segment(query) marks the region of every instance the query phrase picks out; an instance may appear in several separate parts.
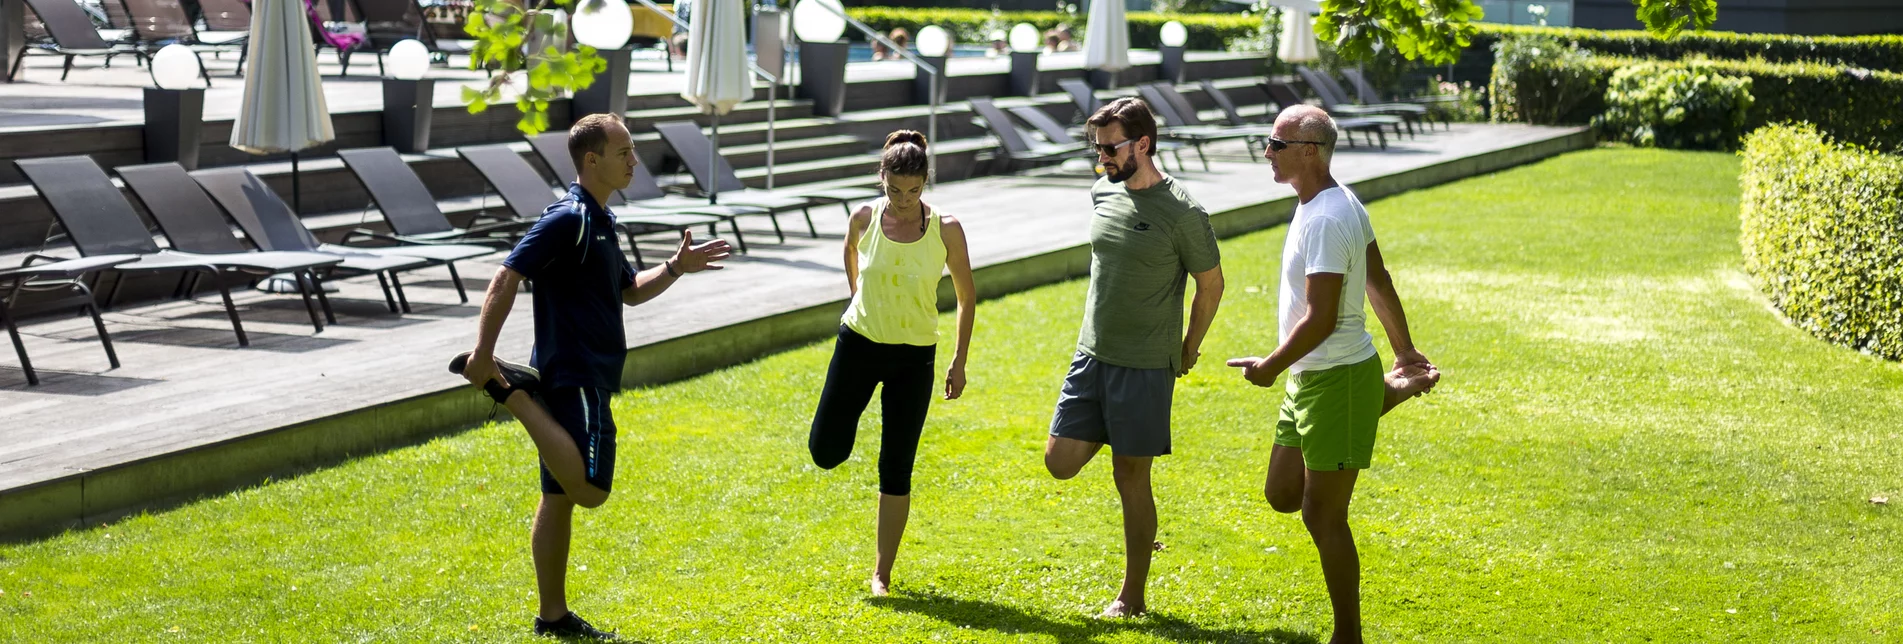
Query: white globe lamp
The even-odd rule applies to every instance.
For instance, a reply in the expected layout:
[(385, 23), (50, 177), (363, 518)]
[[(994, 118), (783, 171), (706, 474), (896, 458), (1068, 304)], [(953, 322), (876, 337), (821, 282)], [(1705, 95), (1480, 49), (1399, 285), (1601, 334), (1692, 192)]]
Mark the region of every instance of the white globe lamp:
[(423, 78), (428, 70), (430, 54), (426, 46), (414, 39), (405, 39), (392, 46), (385, 62), (385, 66), (390, 77), (400, 80), (418, 80)]
[(830, 43), (838, 41), (844, 33), (847, 25), (843, 17), (844, 9), (838, 0), (802, 0), (794, 9), (792, 20), (794, 31), (801, 41), (820, 43)]
[(1040, 50), (1042, 46), (1042, 35), (1034, 25), (1027, 23), (1019, 23), (1011, 29), (1009, 37), (1010, 48), (1018, 52), (1035, 52)]
[(930, 25), (921, 29), (917, 38), (917, 45), (920, 55), (928, 57), (942, 57), (948, 55), (953, 42), (951, 34), (945, 29), (936, 25)]
[(1187, 40), (1187, 29), (1182, 23), (1172, 20), (1162, 25), (1159, 35), (1159, 39), (1162, 45), (1170, 47), (1183, 47)]
[(624, 47), (631, 36), (633, 25), (632, 12), (628, 4), (622, 0), (584, 0), (577, 9), (573, 22), (574, 36), (579, 43), (601, 50), (616, 50)]
[(171, 44), (160, 49), (151, 60), (151, 74), (156, 85), (161, 89), (178, 90), (190, 88), (200, 78), (200, 62), (198, 56), (187, 46), (180, 44)]

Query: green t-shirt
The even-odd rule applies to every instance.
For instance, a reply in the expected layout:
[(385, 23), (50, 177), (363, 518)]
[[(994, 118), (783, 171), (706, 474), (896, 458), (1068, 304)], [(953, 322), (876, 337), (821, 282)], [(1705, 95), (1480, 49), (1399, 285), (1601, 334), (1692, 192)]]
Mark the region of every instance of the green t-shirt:
[(1183, 334), (1184, 297), (1189, 274), (1207, 271), (1218, 266), (1221, 254), (1206, 212), (1173, 178), (1166, 176), (1158, 183), (1143, 190), (1129, 190), (1123, 185), (1101, 177), (1091, 189), (1094, 208), (1090, 233), (1092, 256), (1089, 292), (1079, 339), (1080, 351), (1107, 364), (1140, 369), (1180, 369)]

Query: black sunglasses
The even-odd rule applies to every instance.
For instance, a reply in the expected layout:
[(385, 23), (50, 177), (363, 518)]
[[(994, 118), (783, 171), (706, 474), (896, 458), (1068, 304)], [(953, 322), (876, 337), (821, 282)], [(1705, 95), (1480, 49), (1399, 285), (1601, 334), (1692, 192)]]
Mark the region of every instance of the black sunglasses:
[(1269, 148), (1274, 151), (1279, 152), (1285, 150), (1290, 144), (1303, 144), (1322, 145), (1325, 143), (1318, 141), (1290, 140), (1286, 140), (1270, 137), (1268, 140)]
[(1115, 157), (1120, 149), (1138, 140), (1138, 138), (1127, 139), (1119, 143), (1111, 144), (1092, 144), (1095, 149), (1104, 156)]

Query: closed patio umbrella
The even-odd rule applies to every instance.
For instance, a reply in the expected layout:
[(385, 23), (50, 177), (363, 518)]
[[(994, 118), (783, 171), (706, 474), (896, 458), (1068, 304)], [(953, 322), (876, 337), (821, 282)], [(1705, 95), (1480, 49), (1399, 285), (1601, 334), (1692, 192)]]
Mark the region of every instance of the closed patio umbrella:
[(1319, 7), (1310, 8), (1313, 3), (1300, 0), (1274, 0), (1274, 4), (1284, 7), (1283, 12), (1282, 26), (1277, 49), (1277, 56), (1284, 62), (1294, 63), (1318, 60), (1320, 55), (1317, 39), (1313, 30), (1311, 13)]
[(1095, 0), (1090, 4), (1085, 46), (1085, 68), (1112, 73), (1129, 68), (1129, 36), (1123, 0)]
[(302, 0), (254, 0), (252, 11), (243, 101), (229, 143), (232, 147), (254, 154), (291, 153), (293, 169), (293, 205), (301, 213), (301, 191), (298, 182), (297, 151), (324, 144), (335, 137), (318, 73), (306, 8)]
[[(746, 13), (741, 0), (693, 0), (692, 11), (694, 18), (690, 25), (687, 49), (687, 85), (682, 97), (699, 107), (701, 112), (712, 115), (712, 144), (715, 154), (710, 155), (710, 163), (718, 164), (719, 117), (753, 96), (742, 22)], [(710, 200), (718, 201), (718, 181), (710, 189)], [(710, 167), (709, 176), (718, 176)]]

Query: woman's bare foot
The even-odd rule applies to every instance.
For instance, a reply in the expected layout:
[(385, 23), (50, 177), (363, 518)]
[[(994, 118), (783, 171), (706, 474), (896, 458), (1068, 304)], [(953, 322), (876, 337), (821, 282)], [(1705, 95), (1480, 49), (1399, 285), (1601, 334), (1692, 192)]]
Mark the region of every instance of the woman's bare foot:
[(1406, 365), (1384, 375), (1385, 394), (1383, 414), (1409, 399), (1430, 391), (1437, 383), (1440, 378), (1440, 372), (1431, 365)]
[(1100, 618), (1116, 618), (1135, 617), (1141, 615), (1147, 610), (1142, 602), (1129, 602), (1119, 597), (1101, 612)]
[(889, 592), (889, 578), (883, 578), (875, 574), (870, 581), (871, 594), (876, 597), (881, 597), (888, 596)]

